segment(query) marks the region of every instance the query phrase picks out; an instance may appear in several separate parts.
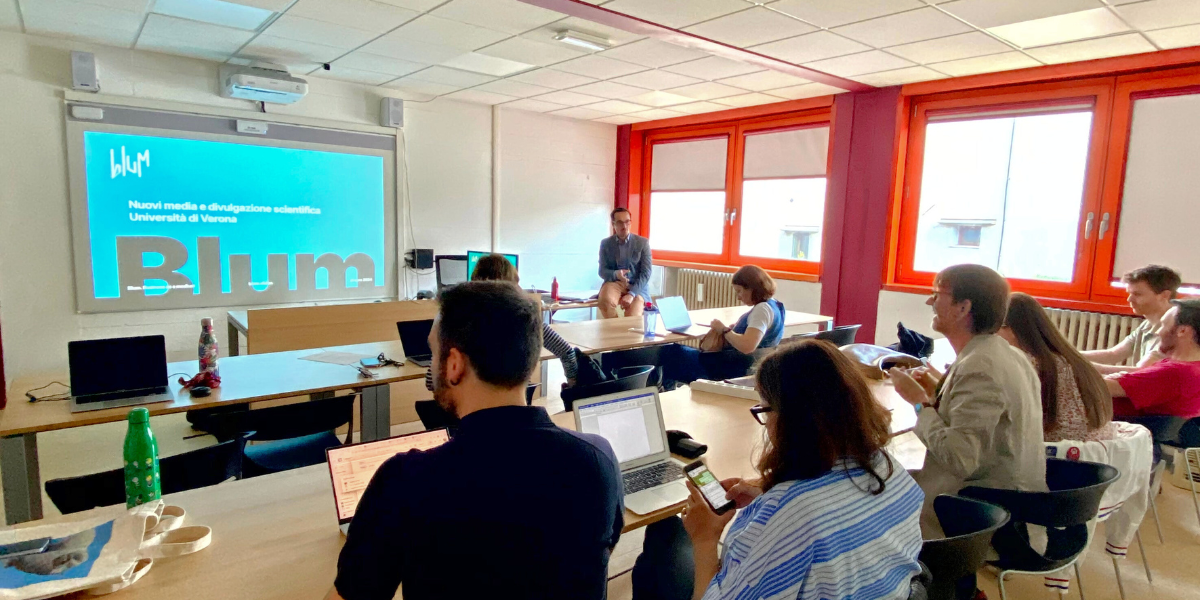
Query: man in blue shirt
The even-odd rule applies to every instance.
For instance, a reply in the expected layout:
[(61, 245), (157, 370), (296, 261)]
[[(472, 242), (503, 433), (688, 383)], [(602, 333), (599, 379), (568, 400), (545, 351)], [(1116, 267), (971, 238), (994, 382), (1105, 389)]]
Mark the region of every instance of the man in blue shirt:
[(623, 308), (625, 316), (641, 316), (645, 304), (650, 298), (648, 285), (652, 264), (652, 255), (648, 240), (630, 232), (631, 218), (629, 211), (624, 208), (616, 208), (611, 214), (614, 235), (601, 241), (599, 260), (599, 275), (604, 282), (598, 297), (598, 310), (603, 318), (617, 318), (617, 307)]
[(524, 389), (541, 350), (541, 316), (539, 308), (515, 285), (504, 282), (467, 282), (443, 291), (430, 337), (435, 400), (462, 420), (455, 437), (440, 447), (395, 456), (379, 468), (361, 499), (339, 559), (337, 578), (327, 600), (391, 600), (402, 582), (405, 600), (504, 598), (546, 599), (602, 599), (606, 593), (607, 561), (623, 527), (622, 483), (617, 460), (609, 444), (602, 438), (555, 427), (543, 408), (526, 406)]

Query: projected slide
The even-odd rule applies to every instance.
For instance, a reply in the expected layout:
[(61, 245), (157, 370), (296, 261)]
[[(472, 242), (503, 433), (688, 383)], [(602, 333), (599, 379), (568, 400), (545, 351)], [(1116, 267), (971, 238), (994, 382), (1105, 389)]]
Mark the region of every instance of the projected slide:
[(133, 309), (275, 303), (320, 299), (385, 296), (385, 162), (380, 156), (286, 148), (235, 143), (86, 131), (84, 135), (87, 241), (90, 252), (90, 289), (97, 306)]

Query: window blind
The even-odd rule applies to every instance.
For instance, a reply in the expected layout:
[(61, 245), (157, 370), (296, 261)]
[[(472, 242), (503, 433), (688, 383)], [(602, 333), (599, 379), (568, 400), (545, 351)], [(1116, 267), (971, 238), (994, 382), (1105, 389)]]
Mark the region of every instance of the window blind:
[(651, 183), (651, 191), (724, 191), (725, 187), (728, 137), (710, 139), (655, 143), (653, 149)]
[(792, 178), (822, 176), (826, 174), (829, 139), (829, 126), (807, 128), (746, 135), (745, 141), (743, 179)]

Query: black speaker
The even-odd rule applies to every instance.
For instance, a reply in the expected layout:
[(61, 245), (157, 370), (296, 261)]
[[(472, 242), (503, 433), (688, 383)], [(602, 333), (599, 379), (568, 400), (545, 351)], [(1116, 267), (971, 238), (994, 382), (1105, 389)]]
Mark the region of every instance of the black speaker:
[(417, 269), (430, 269), (434, 267), (434, 255), (432, 249), (412, 249), (407, 254), (406, 261), (410, 267)]

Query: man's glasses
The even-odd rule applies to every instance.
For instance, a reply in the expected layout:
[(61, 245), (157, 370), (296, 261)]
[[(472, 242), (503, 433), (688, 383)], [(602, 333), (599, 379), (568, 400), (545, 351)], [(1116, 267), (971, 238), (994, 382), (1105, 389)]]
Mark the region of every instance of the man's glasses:
[(773, 412), (772, 407), (761, 405), (757, 405), (750, 408), (750, 412), (755, 419), (757, 421), (762, 425), (766, 425), (767, 419), (766, 413)]
[(612, 222), (616, 225), (628, 225), (632, 222), (629, 220), (617, 220)]

